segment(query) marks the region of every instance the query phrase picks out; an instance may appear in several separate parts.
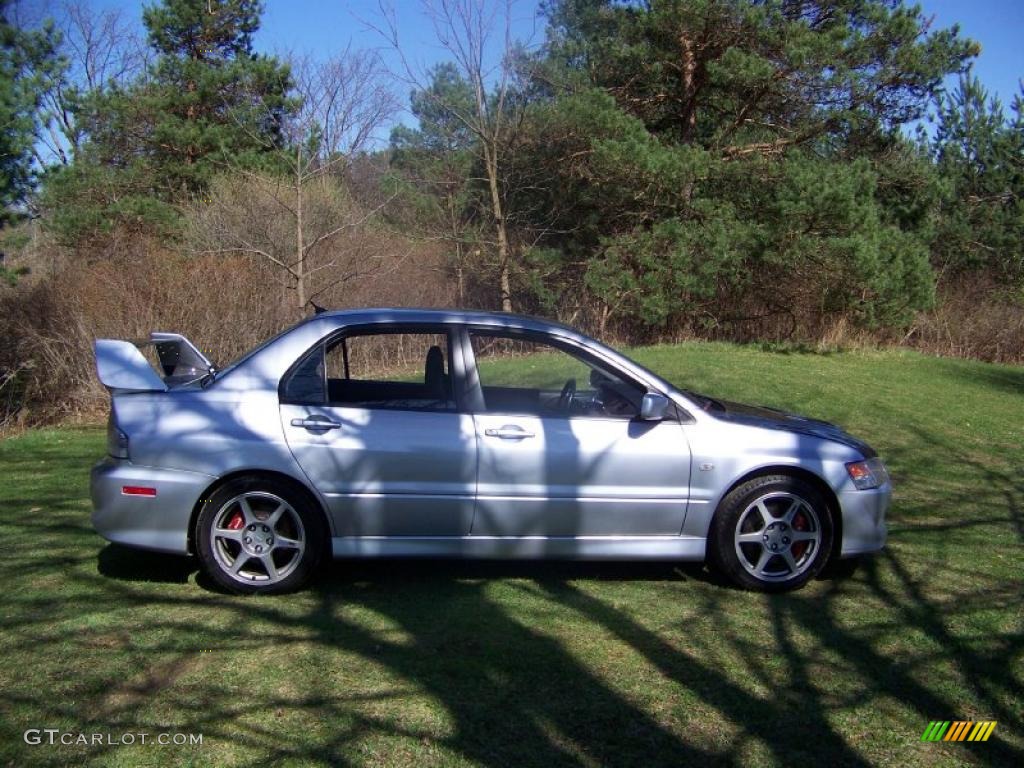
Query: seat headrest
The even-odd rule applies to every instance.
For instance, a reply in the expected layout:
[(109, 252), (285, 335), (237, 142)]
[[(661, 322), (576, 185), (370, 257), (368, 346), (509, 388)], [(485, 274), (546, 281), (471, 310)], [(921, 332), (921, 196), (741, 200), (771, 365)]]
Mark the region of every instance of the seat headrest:
[(440, 346), (434, 345), (427, 351), (425, 366), (424, 381), (428, 391), (428, 396), (437, 399), (446, 399), (446, 379), (444, 371), (444, 356)]

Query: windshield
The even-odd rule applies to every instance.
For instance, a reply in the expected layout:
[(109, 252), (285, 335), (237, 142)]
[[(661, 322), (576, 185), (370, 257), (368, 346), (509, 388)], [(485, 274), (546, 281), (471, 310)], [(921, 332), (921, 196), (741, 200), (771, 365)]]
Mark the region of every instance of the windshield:
[(704, 411), (715, 410), (725, 410), (725, 406), (719, 400), (683, 387), (678, 386), (666, 380), (643, 365), (623, 353), (600, 344), (605, 348), (634, 367), (643, 371), (670, 390), (677, 391), (692, 401)]

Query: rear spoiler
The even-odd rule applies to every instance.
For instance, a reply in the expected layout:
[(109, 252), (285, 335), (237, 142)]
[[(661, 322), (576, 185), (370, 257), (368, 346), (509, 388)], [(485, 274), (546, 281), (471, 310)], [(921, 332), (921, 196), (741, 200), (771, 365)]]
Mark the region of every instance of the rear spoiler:
[[(103, 385), (112, 392), (166, 391), (173, 387), (197, 381), (216, 372), (215, 367), (188, 339), (177, 333), (153, 332), (149, 339), (136, 342), (108, 339), (98, 339), (95, 343), (95, 352), (98, 377)], [(154, 347), (159, 363), (159, 374), (139, 349), (149, 346)]]

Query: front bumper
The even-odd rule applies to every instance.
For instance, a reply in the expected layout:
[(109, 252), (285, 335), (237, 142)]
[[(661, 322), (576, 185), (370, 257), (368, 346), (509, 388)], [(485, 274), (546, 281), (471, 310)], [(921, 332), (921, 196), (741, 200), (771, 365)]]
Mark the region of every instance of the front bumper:
[[(133, 547), (169, 553), (184, 554), (188, 553), (188, 528), (192, 512), (203, 491), (208, 488), (215, 478), (201, 473), (133, 465), (130, 461), (117, 459), (108, 456), (93, 467), (91, 474), (92, 523), (97, 532), (107, 540)], [(156, 488), (156, 496), (123, 495), (123, 486), (143, 486)]]
[(886, 517), (892, 497), (892, 485), (887, 482), (878, 488), (869, 490), (845, 490), (838, 495), (842, 511), (843, 534), (841, 552), (841, 557), (850, 557), (879, 551), (884, 547), (887, 537)]

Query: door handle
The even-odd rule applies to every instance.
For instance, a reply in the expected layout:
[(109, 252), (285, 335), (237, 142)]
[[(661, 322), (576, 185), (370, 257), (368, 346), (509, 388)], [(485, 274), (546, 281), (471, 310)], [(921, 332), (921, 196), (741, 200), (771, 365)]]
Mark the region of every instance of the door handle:
[(321, 419), (313, 418), (295, 418), (291, 420), (291, 426), (296, 427), (304, 428), (308, 430), (326, 430), (337, 429), (342, 426), (338, 423), (325, 418)]
[(502, 439), (516, 439), (531, 438), (535, 436), (535, 433), (525, 430), (520, 427), (513, 425), (507, 425), (500, 428), (491, 428), (485, 429), (485, 435)]

